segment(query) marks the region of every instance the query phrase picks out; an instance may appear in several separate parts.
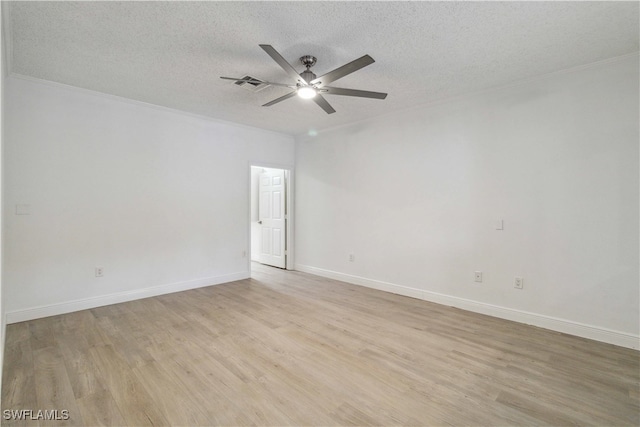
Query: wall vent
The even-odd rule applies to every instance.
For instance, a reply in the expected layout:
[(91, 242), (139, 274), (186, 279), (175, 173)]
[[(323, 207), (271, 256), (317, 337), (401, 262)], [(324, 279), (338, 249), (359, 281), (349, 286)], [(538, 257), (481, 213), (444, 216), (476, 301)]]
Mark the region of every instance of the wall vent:
[(232, 84), (234, 84), (248, 90), (252, 92), (257, 92), (265, 88), (269, 85), (261, 80), (251, 76), (247, 75), (241, 78), (244, 80), (251, 80), (249, 81), (236, 81)]

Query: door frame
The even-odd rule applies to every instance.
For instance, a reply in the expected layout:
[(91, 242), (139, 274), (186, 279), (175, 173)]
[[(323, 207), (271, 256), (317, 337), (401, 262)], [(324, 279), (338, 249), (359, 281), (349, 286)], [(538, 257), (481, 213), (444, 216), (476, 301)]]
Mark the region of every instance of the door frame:
[(247, 169), (248, 177), (248, 197), (247, 220), (247, 269), (251, 271), (251, 192), (251, 167), (280, 169), (285, 171), (285, 191), (286, 203), (285, 203), (287, 215), (285, 224), (286, 234), (286, 257), (285, 270), (294, 270), (294, 238), (293, 234), (294, 226), (294, 205), (293, 201), (294, 195), (294, 169), (293, 165), (281, 164), (256, 161), (250, 161)]

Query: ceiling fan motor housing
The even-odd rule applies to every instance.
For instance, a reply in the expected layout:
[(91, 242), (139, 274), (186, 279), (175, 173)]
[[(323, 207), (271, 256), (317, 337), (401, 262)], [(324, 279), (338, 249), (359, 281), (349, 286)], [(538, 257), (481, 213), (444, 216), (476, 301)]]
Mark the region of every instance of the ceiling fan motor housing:
[(308, 69), (304, 71), (299, 75), (307, 82), (308, 83), (309, 83), (316, 78), (316, 75)]

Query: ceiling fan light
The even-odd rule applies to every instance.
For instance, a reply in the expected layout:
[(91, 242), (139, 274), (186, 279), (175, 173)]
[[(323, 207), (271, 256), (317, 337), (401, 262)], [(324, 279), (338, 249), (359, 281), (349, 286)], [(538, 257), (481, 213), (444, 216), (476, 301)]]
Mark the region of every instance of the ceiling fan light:
[(297, 95), (301, 98), (306, 99), (310, 99), (316, 96), (317, 92), (316, 91), (313, 87), (308, 86), (304, 86), (297, 89)]

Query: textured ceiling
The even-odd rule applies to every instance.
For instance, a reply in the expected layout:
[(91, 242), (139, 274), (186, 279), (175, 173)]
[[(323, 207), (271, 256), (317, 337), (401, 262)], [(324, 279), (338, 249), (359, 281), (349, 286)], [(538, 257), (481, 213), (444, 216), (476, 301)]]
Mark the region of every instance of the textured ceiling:
[[(10, 72), (84, 88), (220, 119), (294, 135), (333, 127), (419, 105), (637, 51), (639, 47), (639, 2), (10, 2), (3, 7), (8, 31)], [(337, 112), (329, 116), (313, 103), (295, 97), (268, 108), (261, 105), (288, 92), (286, 88), (269, 87), (255, 94), (218, 77), (251, 75), (269, 81), (289, 83), (286, 74), (257, 44), (271, 44), (299, 71), (304, 70), (297, 58), (308, 53), (319, 58), (313, 70), (319, 76), (367, 53), (377, 62), (332, 84), (332, 86), (386, 92), (390, 93), (385, 101), (325, 95)]]

